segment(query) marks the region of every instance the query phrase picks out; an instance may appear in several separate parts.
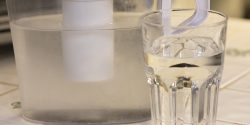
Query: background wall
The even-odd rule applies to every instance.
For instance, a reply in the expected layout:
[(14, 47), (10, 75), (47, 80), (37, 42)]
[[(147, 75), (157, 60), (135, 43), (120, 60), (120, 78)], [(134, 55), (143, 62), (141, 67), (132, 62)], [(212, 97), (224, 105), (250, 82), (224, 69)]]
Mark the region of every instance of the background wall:
[[(250, 18), (250, 0), (211, 0), (211, 9), (214, 10), (220, 11), (227, 14), (228, 16), (233, 17), (246, 18)], [(173, 0), (173, 4), (174, 8), (194, 8), (195, 4), (195, 0)]]
[[(220, 11), (226, 14), (230, 17), (245, 18), (250, 19), (250, 0), (211, 0), (211, 9), (214, 10)], [(7, 12), (5, 2), (7, 0), (0, 0), (0, 44), (10, 43), (11, 39), (10, 38), (10, 32), (8, 22)], [(176, 8), (194, 8), (195, 6), (195, 0), (172, 0), (173, 2), (173, 7)], [(134, 3), (142, 0), (114, 0), (117, 4), (122, 3), (132, 4), (131, 5), (132, 8)], [(58, 0), (48, 0), (46, 1), (51, 1), (47, 3), (53, 4), (53, 3)], [(154, 0), (144, 0), (146, 4), (147, 2), (151, 2)], [(140, 10), (140, 7), (137, 7), (137, 9), (139, 8)], [(142, 6), (143, 7), (146, 5)], [(19, 0), (21, 1), (23, 0)]]

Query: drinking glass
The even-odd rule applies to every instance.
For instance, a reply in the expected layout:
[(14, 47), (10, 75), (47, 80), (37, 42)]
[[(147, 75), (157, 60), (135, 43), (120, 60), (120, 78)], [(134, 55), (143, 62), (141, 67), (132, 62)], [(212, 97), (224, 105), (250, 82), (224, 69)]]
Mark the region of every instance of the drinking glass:
[[(216, 121), (216, 117), (218, 97), (219, 87), (223, 68), (225, 44), (227, 21), (227, 17), (222, 13), (214, 11), (209, 11), (206, 19), (200, 25), (194, 26), (182, 26), (179, 24), (194, 14), (194, 10), (173, 10), (171, 14), (171, 27), (169, 28), (164, 27), (162, 22), (162, 11), (150, 12), (143, 16), (142, 21), (143, 40), (144, 48), (145, 70), (151, 90), (151, 104), (152, 120), (154, 125), (214, 125)], [(166, 33), (165, 29), (169, 29), (169, 34)]]

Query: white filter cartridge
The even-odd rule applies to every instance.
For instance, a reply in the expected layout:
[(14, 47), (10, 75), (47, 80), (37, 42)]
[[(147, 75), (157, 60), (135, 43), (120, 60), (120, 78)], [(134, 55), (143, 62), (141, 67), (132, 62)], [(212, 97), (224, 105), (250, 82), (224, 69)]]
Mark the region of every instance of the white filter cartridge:
[(92, 27), (109, 24), (110, 23), (112, 23), (113, 19), (113, 0), (63, 0), (63, 24), (64, 28), (73, 28)]
[(113, 0), (63, 0), (63, 27), (64, 29), (62, 35), (63, 52), (64, 64), (66, 73), (66, 77), (73, 81), (80, 82), (96, 82), (111, 79), (113, 76), (113, 65), (114, 47), (113, 43), (114, 35), (113, 31), (109, 30), (96, 30), (101, 26), (109, 25), (113, 19)]

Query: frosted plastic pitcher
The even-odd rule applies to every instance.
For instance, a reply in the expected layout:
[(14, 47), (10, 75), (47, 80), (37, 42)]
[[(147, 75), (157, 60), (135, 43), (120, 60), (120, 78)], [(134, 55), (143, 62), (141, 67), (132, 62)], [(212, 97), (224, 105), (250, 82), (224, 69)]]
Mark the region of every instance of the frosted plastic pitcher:
[(144, 74), (142, 52), (142, 36), (138, 24), (139, 17), (148, 11), (155, 10), (158, 4), (156, 0), (54, 0), (7, 0), (8, 10), (11, 22), (10, 22), (15, 55), (19, 78), (21, 91), (21, 95), (22, 113), (25, 119), (37, 122), (67, 122), (108, 124), (113, 123), (129, 123), (146, 121), (150, 119), (150, 108), (148, 88)]

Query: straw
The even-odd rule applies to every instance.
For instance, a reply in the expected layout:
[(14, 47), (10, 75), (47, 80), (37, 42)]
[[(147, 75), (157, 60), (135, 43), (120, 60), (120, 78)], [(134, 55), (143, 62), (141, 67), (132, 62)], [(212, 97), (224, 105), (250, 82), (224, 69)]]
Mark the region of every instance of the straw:
[[(186, 20), (182, 22), (179, 26), (197, 26), (201, 24), (206, 19), (208, 15), (208, 11), (210, 10), (210, 0), (196, 0), (196, 9), (193, 15)], [(168, 35), (171, 34), (171, 4), (171, 0), (162, 0), (162, 19), (164, 30), (164, 35)], [(185, 30), (175, 30), (177, 31), (173, 31), (172, 34), (175, 34), (183, 32)]]
[(196, 10), (194, 14), (189, 18), (187, 20), (180, 24), (180, 26), (195, 26), (199, 25), (205, 20), (208, 15), (208, 10), (210, 10), (210, 0), (196, 0)]

